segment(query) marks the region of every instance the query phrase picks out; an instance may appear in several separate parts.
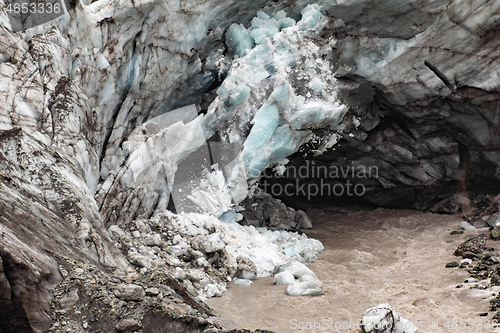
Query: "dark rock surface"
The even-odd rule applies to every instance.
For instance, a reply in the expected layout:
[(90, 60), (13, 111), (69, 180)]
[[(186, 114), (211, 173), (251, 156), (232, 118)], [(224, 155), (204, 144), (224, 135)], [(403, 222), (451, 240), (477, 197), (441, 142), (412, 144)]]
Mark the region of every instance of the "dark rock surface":
[(128, 267), (128, 264), (112, 244), (109, 237), (103, 228), (97, 208), (77, 168), (74, 163), (53, 149), (45, 145), (18, 128), (7, 131), (0, 131), (0, 214), (1, 242), (0, 240), (2, 306), (0, 310), (0, 327), (11, 327), (13, 332), (21, 330), (46, 331), (51, 325), (50, 311), (51, 291), (62, 279), (59, 269), (57, 257), (65, 255), (82, 262), (92, 262), (101, 266)]
[[(496, 73), (500, 40), (496, 33), (499, 9), (497, 4), (479, 3), (474, 8), (457, 1), (418, 1), (419, 5), (406, 3), (383, 10), (378, 6), (371, 6), (368, 0), (331, 6), (330, 15), (342, 21), (341, 28), (331, 28), (330, 33), (338, 39), (334, 51), (336, 55), (332, 60), (337, 72), (336, 76), (343, 87), (345, 102), (351, 106), (351, 113), (346, 116), (346, 126), (352, 129), (351, 134), (343, 136), (338, 143), (320, 156), (314, 156), (314, 151), (321, 149), (322, 143), (306, 145), (303, 152), (291, 157), (289, 165), (297, 169), (303, 166), (309, 168), (308, 177), (291, 176), (286, 179), (275, 179), (283, 184), (325, 184), (361, 184), (366, 191), (362, 196), (334, 195), (319, 195), (308, 201), (314, 203), (322, 200), (323, 204), (342, 203), (366, 203), (395, 208), (407, 207), (454, 214), (467, 204), (467, 200), (458, 195), (467, 191), (497, 194), (500, 183), (498, 168), (500, 140), (497, 115), (500, 107), (500, 92)], [(320, 167), (343, 169), (363, 167), (368, 171), (371, 166), (378, 171), (368, 175), (314, 176)], [(290, 201), (296, 205), (309, 199), (303, 196)], [(370, 24), (375, 16), (377, 24)]]

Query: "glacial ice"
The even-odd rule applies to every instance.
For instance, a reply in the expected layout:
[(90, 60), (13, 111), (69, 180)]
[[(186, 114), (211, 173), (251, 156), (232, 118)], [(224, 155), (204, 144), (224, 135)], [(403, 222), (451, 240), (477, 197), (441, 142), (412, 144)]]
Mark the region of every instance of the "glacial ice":
[[(208, 129), (214, 130), (227, 120), (234, 123), (227, 132), (230, 138), (245, 138), (242, 154), (249, 179), (256, 179), (264, 168), (281, 160), (296, 151), (298, 147), (310, 139), (311, 129), (328, 127), (335, 128), (342, 120), (347, 108), (337, 98), (336, 80), (328, 62), (323, 59), (322, 54), (328, 50), (319, 46), (309, 37), (311, 32), (319, 29), (326, 22), (321, 7), (317, 5), (310, 5), (303, 9), (301, 20), (297, 23), (292, 19), (287, 20), (285, 11), (279, 11), (272, 17), (261, 11), (252, 21), (248, 30), (255, 46), (250, 50), (249, 36), (244, 31), (245, 27), (241, 25), (233, 25), (226, 36), (230, 47), (237, 53), (226, 78), (217, 91), (218, 96), (210, 107), (204, 125)], [(253, 126), (247, 134), (245, 127), (250, 122)]]
[(274, 276), (273, 281), (275, 284), (288, 285), (294, 282), (295, 280), (294, 274), (289, 271), (284, 271), (279, 273)]
[(231, 51), (236, 53), (240, 57), (244, 56), (254, 47), (255, 43), (252, 37), (248, 31), (243, 24), (239, 24), (233, 23), (228, 29), (226, 33), (226, 44)]
[[(166, 245), (170, 246), (172, 254), (177, 257), (190, 256), (190, 248), (199, 249), (208, 254), (224, 250), (227, 257), (229, 267), (234, 271), (237, 257), (242, 256), (249, 259), (254, 263), (257, 270), (257, 277), (272, 276), (278, 268), (293, 278), (288, 283), (305, 283), (298, 280), (305, 275), (315, 275), (305, 264), (296, 261), (300, 253), (291, 258), (284, 249), (295, 243), (301, 244), (305, 252), (308, 248), (316, 257), (324, 249), (319, 241), (309, 238), (305, 235), (283, 231), (271, 231), (264, 228), (257, 229), (252, 226), (243, 226), (235, 222), (221, 221), (212, 216), (190, 213), (175, 214), (167, 212), (156, 216), (152, 219), (168, 219), (174, 236)], [(200, 271), (202, 288), (200, 294), (202, 298), (211, 297), (224, 291), (226, 287), (224, 283), (211, 280), (204, 271)], [(243, 271), (243, 279), (234, 281), (246, 285), (248, 281), (257, 278), (253, 272)], [(175, 277), (179, 279), (185, 279), (187, 267), (177, 267), (175, 271)]]
[[(154, 38), (159, 44), (145, 52), (143, 42), (152, 39), (150, 23), (157, 18), (158, 11), (151, 11), (151, 17), (142, 17), (152, 2), (142, 1), (117, 8), (114, 1), (98, 1), (77, 7), (74, 14), (82, 20), (61, 20), (61, 29), (84, 31), (78, 35), (77, 47), (72, 49), (66, 44), (62, 50), (69, 50), (68, 58), (53, 50), (55, 60), (66, 60), (66, 65), (48, 85), (54, 91), (59, 77), (67, 77), (77, 85), (87, 81), (96, 81), (95, 87), (88, 84), (80, 96), (94, 96), (93, 102), (73, 111), (84, 122), (85, 110), (96, 110), (98, 118), (94, 120), (107, 126), (102, 132), (108, 134), (106, 152), (97, 151), (100, 176), (104, 180), (99, 191), (105, 194), (115, 189), (124, 195), (130, 195), (124, 189), (143, 190), (149, 197), (130, 196), (131, 200), (156, 202), (155, 212), (165, 211), (170, 194), (181, 213), (177, 218), (179, 233), (172, 238), (171, 250), (177, 256), (189, 256), (193, 247), (192, 241), (196, 238), (196, 249), (212, 254), (224, 248), (234, 259), (241, 254), (255, 262), (259, 276), (271, 276), (277, 266), (292, 262), (311, 262), (322, 249), (321, 244), (302, 235), (241, 226), (233, 221), (241, 218), (235, 206), (248, 195), (248, 177), (257, 178), (265, 167), (282, 160), (311, 138), (312, 129), (338, 125), (346, 109), (337, 98), (336, 82), (329, 63), (323, 57), (332, 45), (319, 45), (314, 35), (326, 20), (319, 6), (312, 5), (305, 8), (299, 21), (287, 16), (286, 11), (279, 11), (272, 16), (260, 11), (248, 27), (233, 23), (226, 33), (226, 44), (235, 55), (235, 59), (221, 59), (223, 52), (215, 52), (206, 60), (222, 72), (224, 64), (231, 61), (231, 68), (206, 116), (198, 114), (199, 108), (194, 105), (171, 111), (162, 99), (173, 99), (170, 81), (183, 82), (201, 72), (203, 63), (193, 50), (206, 38), (209, 21), (191, 22), (189, 17), (176, 18), (179, 27), (155, 30)], [(185, 165), (191, 163), (190, 156), (208, 152), (207, 138), (223, 128), (222, 124), (228, 125), (230, 142), (221, 143), (219, 149), (225, 150), (224, 144), (234, 144), (235, 155), (213, 166), (204, 163), (205, 156), (196, 156), (205, 169), (194, 177), (187, 177)], [(150, 250), (140, 247), (130, 250), (129, 258), (143, 269), (148, 269), (157, 258)], [(138, 226), (132, 237), (154, 246), (162, 240)], [(117, 28), (124, 37), (116, 40), (114, 53), (106, 48), (108, 29)], [(225, 287), (213, 282), (205, 282), (202, 296), (218, 295)], [(163, 81), (156, 86), (151, 84), (164, 69), (156, 67), (164, 61), (172, 68), (179, 67), (178, 71), (170, 70)], [(32, 120), (40, 116), (40, 111), (19, 106), (21, 115)], [(147, 103), (139, 88), (142, 83), (155, 91), (168, 90), (166, 94), (146, 92)], [(23, 34), (26, 40), (49, 29), (46, 25)], [(140, 6), (142, 11), (136, 12), (144, 21), (142, 27), (133, 24), (131, 16)], [(114, 25), (96, 29), (95, 24), (111, 17), (116, 21)], [(81, 168), (90, 170), (93, 156), (78, 155), (83, 157)], [(116, 240), (124, 236), (115, 222), (109, 230)], [(98, 175), (88, 173), (87, 184), (94, 192)], [(202, 87), (210, 83), (210, 77), (200, 75), (196, 80)], [(136, 36), (134, 50), (129, 47), (129, 35)], [(209, 263), (201, 256), (196, 261), (202, 267)], [(189, 215), (190, 210), (213, 216)], [(222, 37), (220, 28), (209, 33)], [(183, 26), (189, 26), (190, 34), (186, 35)], [(63, 36), (53, 44), (65, 42)], [(203, 3), (195, 10), (203, 10)], [(140, 116), (130, 119), (134, 113)]]
[(299, 30), (305, 30), (318, 28), (318, 26), (324, 22), (324, 16), (321, 12), (323, 7), (317, 4), (312, 4), (305, 7), (301, 12), (302, 16), (301, 20), (297, 24)]

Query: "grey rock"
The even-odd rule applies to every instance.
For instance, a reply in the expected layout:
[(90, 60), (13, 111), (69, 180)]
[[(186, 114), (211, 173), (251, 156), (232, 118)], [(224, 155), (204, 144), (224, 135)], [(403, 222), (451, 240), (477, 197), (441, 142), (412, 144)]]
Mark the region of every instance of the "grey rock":
[(149, 296), (153, 297), (158, 295), (159, 293), (159, 289), (155, 287), (148, 287), (150, 288), (146, 288), (145, 291), (146, 295)]
[(116, 286), (115, 293), (116, 296), (126, 301), (142, 301), (145, 296), (145, 290), (141, 286), (133, 284), (120, 284)]
[(460, 225), (463, 230), (470, 231), (476, 231), (477, 229), (477, 228), (468, 222), (464, 221), (461, 221)]
[(86, 185), (77, 162), (20, 129), (0, 131), (0, 210), (3, 214), (0, 218), (0, 303), (0, 327), (9, 327), (16, 324), (21, 331), (47, 331), (51, 325), (50, 310), (51, 292), (62, 279), (59, 267), (64, 266), (61, 257), (81, 263), (98, 262), (107, 267), (129, 267), (125, 259), (113, 245), (103, 225), (96, 205), (89, 190)]
[(132, 332), (140, 330), (142, 327), (141, 323), (136, 320), (132, 319), (123, 319), (117, 323), (115, 327), (115, 329), (119, 332)]
[(237, 269), (235, 275), (237, 277), (242, 279), (253, 280), (257, 279), (257, 275), (258, 273), (257, 268), (253, 261), (250, 258), (242, 256), (238, 256), (236, 259), (237, 265)]
[(130, 255), (127, 258), (130, 263), (140, 268), (143, 268), (150, 269), (152, 264), (151, 262), (151, 258), (145, 255), (135, 253)]
[(118, 241), (121, 241), (124, 237), (125, 239), (125, 233), (119, 226), (115, 225), (111, 225), (108, 229), (108, 231), (111, 237), (112, 238)]
[(310, 229), (313, 227), (312, 222), (308, 215), (303, 211), (302, 210), (298, 210), (296, 213), (295, 217), (296, 221), (301, 229)]
[(66, 309), (66, 310), (71, 308), (77, 303), (80, 298), (78, 294), (79, 290), (80, 289), (76, 288), (74, 289), (73, 289), (68, 293), (63, 296), (59, 301), (60, 304), (62, 309)]
[(500, 226), (500, 212), (496, 212), (489, 217), (487, 221), (488, 225), (495, 228), (496, 227)]

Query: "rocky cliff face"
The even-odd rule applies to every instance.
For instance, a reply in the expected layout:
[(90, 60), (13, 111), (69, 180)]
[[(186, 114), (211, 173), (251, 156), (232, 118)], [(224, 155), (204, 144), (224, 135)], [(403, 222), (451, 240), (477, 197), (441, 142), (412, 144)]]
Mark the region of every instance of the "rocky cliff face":
[[(291, 196), (310, 196), (300, 190), (303, 183), (345, 187), (348, 180), (366, 190), (361, 199), (377, 205), (456, 212), (462, 204), (456, 192), (496, 192), (500, 181), (498, 116), (500, 76), (498, 70), (500, 3), (486, 1), (417, 0), (413, 1), (321, 1), (308, 9), (309, 1), (161, 1), (102, 1), (67, 2), (68, 13), (51, 22), (17, 33), (13, 31), (5, 11), (0, 13), (0, 293), (4, 306), (0, 311), (0, 327), (11, 327), (10, 331), (47, 331), (55, 323), (70, 322), (81, 330), (98, 329), (100, 313), (84, 313), (85, 291), (96, 297), (95, 306), (114, 310), (109, 326), (125, 331), (149, 323), (186, 321), (189, 316), (210, 318), (211, 312), (184, 290), (199, 291), (209, 283), (222, 283), (223, 277), (214, 273), (219, 265), (232, 267), (221, 253), (187, 251), (187, 266), (207, 257), (206, 282), (193, 287), (196, 277), (181, 285), (167, 273), (164, 278), (127, 276), (133, 271), (179, 265), (164, 259), (172, 255), (173, 240), (164, 235), (166, 244), (153, 241), (157, 229), (142, 230), (137, 237), (130, 235), (144, 224), (155, 226), (174, 223), (165, 216), (174, 177), (190, 154), (198, 151), (214, 133), (239, 145), (253, 179), (270, 164), (278, 162), (279, 175), (264, 176), (260, 183), (289, 185)], [(151, 242), (153, 265), (141, 264), (128, 248), (142, 246), (135, 241)], [(238, 203), (246, 197), (247, 179), (236, 175), (230, 191)], [(161, 117), (176, 108), (194, 104), (181, 124)], [(215, 189), (208, 200), (219, 213), (233, 206)], [(232, 23), (242, 23), (249, 29), (233, 28), (231, 34), (249, 47), (243, 50), (226, 32)], [(136, 290), (147, 301), (124, 300), (123, 291)], [(178, 313), (172, 311), (175, 298), (188, 304)], [(203, 320), (193, 324), (199, 331), (213, 324)], [(327, 198), (334, 203), (350, 197), (336, 194)], [(341, 172), (318, 177), (313, 174), (322, 170)], [(305, 167), (303, 175), (283, 170)], [(128, 319), (138, 306), (142, 315)], [(202, 235), (217, 233), (208, 226)], [(371, 174), (356, 173), (361, 170), (377, 170)], [(148, 290), (149, 285), (157, 285), (161, 291)], [(264, 153), (252, 155), (250, 146)], [(81, 326), (83, 316), (88, 319), (87, 327)], [(344, 172), (356, 167), (355, 175)]]

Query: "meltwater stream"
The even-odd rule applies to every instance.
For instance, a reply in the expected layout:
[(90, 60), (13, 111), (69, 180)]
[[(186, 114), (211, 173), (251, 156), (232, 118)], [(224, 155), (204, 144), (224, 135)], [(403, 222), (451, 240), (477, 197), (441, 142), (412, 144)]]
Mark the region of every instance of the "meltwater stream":
[[(268, 329), (278, 333), (301, 332), (359, 332), (358, 322), (367, 308), (386, 302), (418, 327), (420, 332), (451, 332), (448, 326), (454, 320), (467, 322), (486, 323), (489, 317), (478, 317), (479, 313), (488, 311), (489, 302), (498, 287), (486, 290), (474, 289), (463, 281), (469, 276), (465, 270), (457, 268), (444, 268), (447, 262), (454, 260), (453, 253), (456, 248), (471, 232), (460, 235), (450, 235), (450, 231), (458, 229), (461, 218), (456, 215), (442, 215), (406, 210), (379, 209), (356, 211), (352, 209), (339, 210), (327, 209), (308, 211), (315, 227), (307, 232), (308, 236), (321, 240), (326, 249), (314, 263), (308, 265), (324, 283), (325, 295), (313, 297), (291, 297), (284, 293), (285, 286), (273, 285), (272, 278), (260, 278), (251, 286), (239, 286), (231, 285), (222, 297), (210, 299), (206, 302), (228, 322), (237, 327)], [(493, 329), (480, 329), (476, 323), (474, 332), (493, 332)]]

